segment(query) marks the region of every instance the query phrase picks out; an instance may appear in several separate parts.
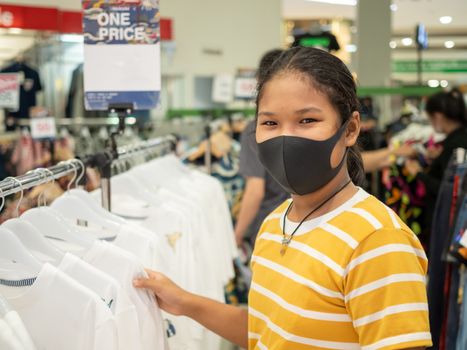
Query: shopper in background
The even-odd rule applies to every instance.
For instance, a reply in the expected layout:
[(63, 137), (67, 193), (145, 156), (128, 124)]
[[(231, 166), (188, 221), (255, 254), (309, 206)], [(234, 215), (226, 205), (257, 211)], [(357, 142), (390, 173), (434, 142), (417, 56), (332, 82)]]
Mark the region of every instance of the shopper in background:
[[(266, 170), (259, 160), (257, 145), (255, 139), (256, 121), (252, 121), (247, 126), (243, 132), (241, 138), (240, 167), (240, 174), (246, 179), (245, 189), (240, 209), (235, 228), (236, 241), (239, 246), (246, 240), (253, 247), (256, 236), (264, 219), (270, 213), (279, 205), (290, 196), (272, 177)], [(259, 81), (276, 58), (280, 56), (283, 50), (277, 49), (266, 52), (260, 61), (257, 75)]]
[(357, 186), (363, 177), (362, 160), (355, 146), (360, 130), (360, 119), (355, 82), (344, 63), (327, 52), (311, 48), (294, 48), (283, 53), (259, 82), (257, 100), (257, 123), (256, 136), (260, 158), (265, 167), (292, 197), (266, 218), (258, 235), (252, 261), (253, 277), (250, 293), (248, 310), (222, 304), (184, 291), (164, 276), (151, 270), (149, 279), (134, 280), (135, 287), (152, 289), (158, 299), (160, 307), (171, 313), (191, 317), (208, 328), (244, 348), (285, 350), (296, 349), (422, 349), (432, 345), (429, 331), (425, 282), (427, 259), (416, 236), (389, 208)]
[(465, 102), (462, 94), (458, 89), (454, 89), (448, 92), (439, 92), (430, 97), (427, 101), (425, 109), (436, 132), (446, 134), (446, 138), (442, 144), (442, 148), (435, 149), (429, 151), (428, 156), (431, 157), (431, 163), (427, 171), (424, 172), (418, 160), (410, 159), (406, 161), (405, 166), (408, 172), (424, 183), (426, 188), (427, 196), (426, 206), (430, 213), (426, 216), (430, 222), (426, 222), (430, 227), (432, 218), (431, 211), (434, 209), (440, 185), (449, 162), (453, 153), (456, 148), (463, 148), (467, 149), (467, 118)]

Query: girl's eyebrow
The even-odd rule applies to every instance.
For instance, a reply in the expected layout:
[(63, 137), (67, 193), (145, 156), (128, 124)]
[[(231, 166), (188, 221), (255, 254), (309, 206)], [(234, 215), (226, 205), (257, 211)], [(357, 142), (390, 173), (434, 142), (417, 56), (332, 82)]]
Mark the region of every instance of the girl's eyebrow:
[(310, 112), (316, 112), (321, 113), (322, 111), (322, 110), (316, 107), (308, 107), (296, 111), (295, 113), (298, 114), (304, 114)]
[[(295, 114), (304, 114), (310, 112), (314, 112), (321, 113), (322, 111), (322, 110), (316, 107), (305, 107), (307, 108), (300, 109), (295, 111)], [(258, 116), (263, 116), (261, 115), (268, 116), (272, 116), (276, 115), (276, 113), (269, 111), (260, 111), (259, 113), (258, 111)]]
[(258, 116), (264, 115), (267, 116), (272, 116), (276, 115), (276, 113), (268, 111), (260, 111), (259, 113), (258, 111)]

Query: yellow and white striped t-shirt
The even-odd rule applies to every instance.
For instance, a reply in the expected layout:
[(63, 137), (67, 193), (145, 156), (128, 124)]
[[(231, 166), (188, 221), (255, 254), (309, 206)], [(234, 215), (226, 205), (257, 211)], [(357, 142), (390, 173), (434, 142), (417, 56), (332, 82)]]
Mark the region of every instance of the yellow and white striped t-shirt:
[[(270, 350), (349, 349), (401, 349), (423, 346), (431, 346), (425, 279), (427, 268), (427, 258), (417, 238), (395, 213), (374, 197), (360, 189), (349, 201), (327, 214), (304, 223), (295, 235), (285, 254), (281, 257), (282, 223), (289, 201), (283, 204), (264, 221), (257, 239), (252, 261), (253, 277), (249, 299), (249, 349)], [(287, 234), (297, 225), (289, 222)]]

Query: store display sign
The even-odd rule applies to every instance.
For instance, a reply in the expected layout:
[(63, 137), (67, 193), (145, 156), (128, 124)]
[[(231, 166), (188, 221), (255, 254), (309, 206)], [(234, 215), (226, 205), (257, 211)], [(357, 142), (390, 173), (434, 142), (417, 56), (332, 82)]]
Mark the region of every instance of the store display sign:
[(54, 117), (47, 117), (45, 118), (32, 118), (30, 123), (31, 131), (31, 137), (34, 139), (46, 139), (55, 138), (57, 133), (56, 125)]
[(233, 88), (234, 80), (232, 75), (228, 74), (220, 74), (215, 76), (213, 81), (212, 94), (212, 98), (213, 102), (220, 103), (228, 103), (232, 101), (233, 93)]
[(93, 0), (83, 0), (84, 58), (84, 74), (85, 106), (87, 110), (107, 110), (110, 103), (133, 103), (135, 109), (146, 110), (157, 107), (159, 103), (161, 82), (160, 61), (160, 33), (159, 0), (111, 0), (106, 2)]
[[(422, 63), (422, 72), (439, 73), (467, 73), (467, 60), (423, 60)], [(393, 71), (399, 73), (417, 73), (417, 61), (413, 60), (398, 60), (393, 62)]]
[(7, 108), (16, 111), (19, 109), (20, 87), (20, 74), (16, 73), (0, 73), (0, 108)]
[(257, 81), (256, 78), (238, 77), (237, 77), (235, 81), (235, 97), (238, 99), (252, 99), (255, 97)]

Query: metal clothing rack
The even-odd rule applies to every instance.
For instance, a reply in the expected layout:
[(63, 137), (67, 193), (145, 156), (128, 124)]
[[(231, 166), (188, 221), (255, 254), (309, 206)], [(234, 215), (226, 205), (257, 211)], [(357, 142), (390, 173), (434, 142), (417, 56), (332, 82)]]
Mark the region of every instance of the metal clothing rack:
[[(60, 127), (85, 126), (90, 127), (113, 126), (118, 126), (120, 122), (119, 117), (107, 117), (105, 118), (55, 118), (55, 122), (56, 126)], [(135, 125), (138, 120), (134, 117), (126, 117), (125, 120), (125, 124), (129, 126)], [(31, 119), (22, 119), (18, 121), (18, 126), (29, 126), (31, 122)]]
[[(29, 173), (16, 177), (10, 177), (0, 181), (0, 196), (4, 197), (44, 184), (63, 177), (74, 173), (76, 174), (80, 172), (84, 173), (83, 163), (77, 159), (72, 159), (48, 168), (38, 168), (29, 172)], [(45, 170), (43, 172), (37, 171), (41, 169)]]
[(172, 135), (169, 135), (116, 148), (112, 148), (96, 154), (84, 157), (83, 161), (86, 166), (97, 168), (101, 176), (101, 186), (102, 204), (104, 208), (110, 211), (111, 209), (111, 187), (112, 165), (118, 161), (130, 159), (135, 159), (136, 156), (152, 151), (156, 151), (161, 149), (166, 150), (166, 154), (175, 149), (176, 141), (176, 137)]

